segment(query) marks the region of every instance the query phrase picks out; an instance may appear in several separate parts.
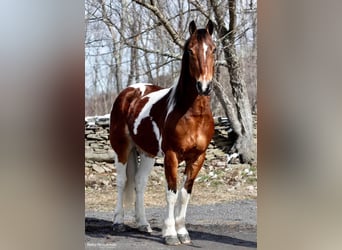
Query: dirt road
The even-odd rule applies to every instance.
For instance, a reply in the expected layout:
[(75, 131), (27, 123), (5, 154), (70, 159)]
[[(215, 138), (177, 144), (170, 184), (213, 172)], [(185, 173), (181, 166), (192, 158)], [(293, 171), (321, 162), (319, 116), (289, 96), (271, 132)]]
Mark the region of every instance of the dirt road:
[(187, 228), (192, 239), (192, 245), (189, 246), (183, 245), (172, 247), (164, 245), (161, 236), (161, 230), (163, 218), (165, 212), (165, 208), (146, 208), (146, 215), (153, 230), (152, 234), (144, 234), (137, 231), (134, 226), (132, 211), (127, 212), (125, 219), (127, 223), (128, 227), (126, 232), (118, 234), (111, 231), (112, 221), (112, 213), (104, 212), (95, 212), (87, 211), (85, 222), (86, 226), (85, 249), (125, 249), (130, 250), (137, 249), (141, 250), (146, 249), (152, 250), (157, 249), (176, 249), (180, 250), (185, 249), (236, 249), (240, 250), (257, 248), (256, 238), (256, 211), (257, 209), (256, 200), (244, 200), (226, 203), (222, 203), (211, 205), (205, 205), (199, 206), (189, 205), (186, 218)]

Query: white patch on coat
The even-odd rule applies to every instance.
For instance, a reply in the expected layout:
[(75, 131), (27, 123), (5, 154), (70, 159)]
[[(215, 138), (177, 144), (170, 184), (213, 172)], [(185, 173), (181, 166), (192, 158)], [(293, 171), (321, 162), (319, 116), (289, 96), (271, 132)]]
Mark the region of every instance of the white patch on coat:
[(150, 115), (150, 113), (152, 106), (166, 95), (170, 90), (170, 88), (166, 88), (168, 89), (164, 89), (153, 92), (143, 97), (144, 98), (142, 99), (147, 98), (149, 99), (140, 112), (134, 123), (133, 132), (136, 136), (137, 132), (137, 130), (142, 120)]
[(158, 156), (162, 155), (161, 154), (161, 146), (162, 140), (159, 127), (158, 126), (156, 122), (152, 120), (152, 123), (153, 131), (156, 137), (156, 139), (158, 142)]
[(127, 87), (133, 87), (131, 88), (139, 89), (141, 93), (141, 96), (143, 96), (145, 92), (146, 88), (146, 86), (153, 85), (150, 83), (135, 83), (137, 84), (133, 84)]
[(178, 82), (176, 82), (171, 88), (171, 92), (169, 98), (168, 97), (167, 113), (165, 118), (165, 122), (167, 120), (168, 116), (173, 110), (176, 104), (175, 98), (177, 86)]

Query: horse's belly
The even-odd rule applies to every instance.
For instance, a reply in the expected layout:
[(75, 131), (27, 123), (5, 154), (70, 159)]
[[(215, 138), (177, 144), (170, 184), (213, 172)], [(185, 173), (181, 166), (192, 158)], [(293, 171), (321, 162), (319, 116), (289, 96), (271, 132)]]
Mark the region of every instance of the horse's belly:
[(135, 145), (143, 151), (149, 155), (154, 157), (155, 156), (161, 155), (161, 138), (159, 129), (156, 123), (148, 118), (146, 118), (142, 120), (140, 125), (138, 129), (137, 128), (137, 133), (134, 133), (132, 126), (130, 130), (131, 137)]

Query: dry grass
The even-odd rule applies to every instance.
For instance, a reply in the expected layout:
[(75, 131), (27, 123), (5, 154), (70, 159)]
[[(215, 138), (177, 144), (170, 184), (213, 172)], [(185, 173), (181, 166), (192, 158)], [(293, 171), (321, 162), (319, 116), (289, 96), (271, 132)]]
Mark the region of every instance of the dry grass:
[[(222, 160), (215, 160), (210, 163), (210, 166), (206, 165), (202, 168), (195, 182), (190, 203), (195, 205), (210, 204), (235, 200), (247, 199), (255, 199), (257, 196), (257, 172), (255, 167), (243, 164), (231, 165), (224, 164)], [(93, 171), (86, 171), (85, 206), (86, 210), (99, 211), (111, 211), (114, 209), (116, 202), (115, 173), (108, 173), (98, 174)], [(162, 207), (166, 205), (165, 198), (165, 184), (163, 168), (159, 167), (155, 167), (152, 171), (151, 175), (149, 179), (145, 194), (145, 203), (146, 207)], [(184, 168), (179, 168), (179, 177), (181, 177)], [(179, 178), (179, 186), (181, 183), (181, 178)]]

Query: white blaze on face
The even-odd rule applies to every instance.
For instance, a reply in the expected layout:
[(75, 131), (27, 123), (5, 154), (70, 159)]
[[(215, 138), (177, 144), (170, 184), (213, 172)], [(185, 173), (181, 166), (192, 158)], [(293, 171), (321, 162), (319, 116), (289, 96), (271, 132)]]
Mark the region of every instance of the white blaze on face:
[[(207, 89), (209, 81), (208, 80), (208, 75), (207, 77), (208, 72), (206, 67), (205, 69), (204, 74), (200, 76), (199, 81), (202, 83), (202, 87), (203, 91)], [(203, 54), (204, 64), (206, 64), (206, 58), (207, 60), (206, 56), (207, 52), (209, 46), (204, 42), (203, 43)]]
[(208, 45), (207, 44), (203, 42), (203, 51), (204, 55), (203, 53), (204, 58), (204, 62), (206, 62), (206, 52), (207, 54)]

